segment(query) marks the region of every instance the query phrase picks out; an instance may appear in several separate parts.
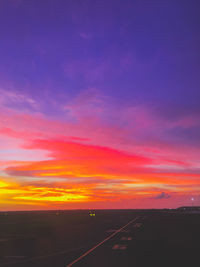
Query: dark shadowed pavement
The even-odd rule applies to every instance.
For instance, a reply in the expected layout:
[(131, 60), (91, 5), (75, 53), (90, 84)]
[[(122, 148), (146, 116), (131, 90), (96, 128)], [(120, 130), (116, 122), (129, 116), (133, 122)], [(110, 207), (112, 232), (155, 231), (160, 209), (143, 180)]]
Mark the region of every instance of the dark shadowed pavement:
[(89, 211), (66, 211), (26, 212), (13, 212), (0, 214), (0, 266), (21, 267), (69, 267), (73, 266), (77, 267), (86, 266), (90, 267), (125, 266), (199, 266), (198, 254), (200, 246), (200, 214), (190, 214), (169, 210), (137, 210), (99, 210), (95, 212), (96, 216), (89, 216)]

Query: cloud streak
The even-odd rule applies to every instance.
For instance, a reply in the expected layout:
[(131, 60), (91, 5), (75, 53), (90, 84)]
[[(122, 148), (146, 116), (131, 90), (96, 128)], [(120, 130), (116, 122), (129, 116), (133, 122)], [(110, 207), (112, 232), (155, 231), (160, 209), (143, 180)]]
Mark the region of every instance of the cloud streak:
[[(171, 129), (190, 129), (199, 125), (195, 117), (180, 118), (172, 121), (165, 120), (157, 115), (147, 106), (141, 105), (124, 107), (119, 110), (117, 104), (110, 106), (111, 99), (95, 89), (91, 89), (82, 92), (63, 107), (63, 117), (53, 119), (43, 114), (19, 111), (11, 108), (3, 107), (0, 113), (0, 137), (4, 144), (2, 155), (8, 160), (3, 160), (0, 169), (3, 177), (12, 177), (17, 185), (16, 191), (8, 187), (3, 189), (5, 198), (9, 202), (5, 195), (12, 194), (12, 201), (19, 204), (23, 202), (23, 205), (46, 205), (47, 202), (49, 206), (68, 204), (72, 207), (70, 203), (78, 203), (88, 208), (92, 202), (98, 207), (104, 207), (104, 202), (111, 199), (114, 206), (119, 204), (120, 200), (129, 201), (129, 205), (134, 205), (140, 200), (147, 204), (150, 198), (160, 200), (164, 199), (172, 203), (175, 195), (181, 197), (197, 193), (200, 186), (199, 157), (199, 147), (193, 147), (184, 142), (181, 148), (172, 142), (176, 136), (172, 136)], [(35, 179), (41, 183), (39, 188), (36, 183)], [(32, 180), (31, 185), (24, 185)], [(51, 184), (46, 184), (47, 179)], [(23, 160), (19, 160), (21, 156)]]

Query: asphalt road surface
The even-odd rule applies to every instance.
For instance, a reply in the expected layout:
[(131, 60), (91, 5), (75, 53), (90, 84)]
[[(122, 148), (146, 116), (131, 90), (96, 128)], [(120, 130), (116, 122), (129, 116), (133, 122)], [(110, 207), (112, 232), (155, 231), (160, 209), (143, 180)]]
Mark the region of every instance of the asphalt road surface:
[(178, 267), (179, 266), (200, 266), (199, 254), (200, 248), (200, 214), (189, 214), (172, 210), (99, 210), (95, 211), (95, 216), (89, 216), (88, 210), (76, 211), (18, 212), (0, 213), (0, 266), (21, 267), (80, 267), (135, 266), (161, 267), (166, 266)]

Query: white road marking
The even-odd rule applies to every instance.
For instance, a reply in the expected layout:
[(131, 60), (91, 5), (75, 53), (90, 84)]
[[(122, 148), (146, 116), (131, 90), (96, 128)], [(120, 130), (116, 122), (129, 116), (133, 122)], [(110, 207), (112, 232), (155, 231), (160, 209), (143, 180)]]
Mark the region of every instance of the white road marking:
[(70, 267), (76, 263), (89, 254), (93, 251), (98, 247), (102, 245), (104, 243), (110, 239), (118, 233), (120, 232), (126, 227), (130, 224), (137, 220), (140, 217), (136, 217), (136, 218), (132, 220), (122, 227), (117, 230), (112, 234), (99, 243), (97, 245), (90, 249), (79, 257), (67, 265), (66, 267)]
[(124, 250), (128, 247), (125, 245), (117, 244), (113, 246), (112, 249), (115, 250)]
[(133, 227), (138, 228), (140, 228), (142, 225), (142, 223), (135, 223), (133, 226)]

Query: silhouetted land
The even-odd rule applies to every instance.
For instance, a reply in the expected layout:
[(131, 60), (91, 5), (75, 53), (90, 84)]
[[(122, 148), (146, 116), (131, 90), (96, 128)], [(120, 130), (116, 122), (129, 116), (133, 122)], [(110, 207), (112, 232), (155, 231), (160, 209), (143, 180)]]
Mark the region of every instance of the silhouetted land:
[(104, 267), (113, 266), (163, 266), (199, 266), (200, 232), (200, 214), (196, 213), (190, 214), (173, 210), (99, 210), (95, 211), (96, 216), (89, 216), (89, 211), (85, 210), (77, 211), (51, 211), (29, 212), (16, 212), (0, 213), (0, 266), (23, 267), (65, 267), (105, 239), (115, 233), (115, 231), (130, 222), (130, 224), (100, 245), (90, 253), (75, 263), (73, 266)]

